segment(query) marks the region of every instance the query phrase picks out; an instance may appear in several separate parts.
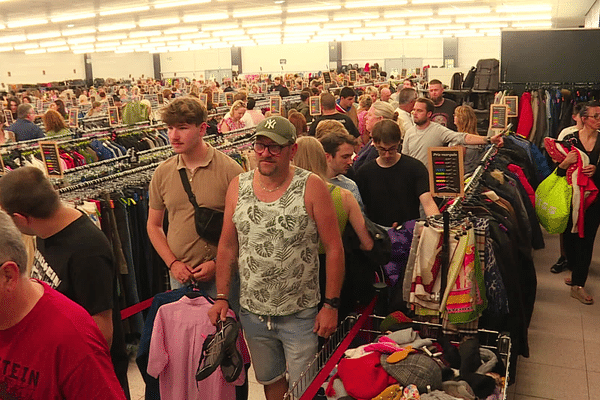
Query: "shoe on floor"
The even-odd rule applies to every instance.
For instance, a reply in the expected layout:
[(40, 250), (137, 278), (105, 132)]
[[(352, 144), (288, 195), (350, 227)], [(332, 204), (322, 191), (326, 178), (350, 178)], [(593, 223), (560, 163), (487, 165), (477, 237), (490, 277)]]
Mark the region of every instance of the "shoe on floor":
[(561, 256), (555, 264), (551, 267), (550, 271), (553, 273), (559, 273), (565, 270), (565, 269), (569, 269), (568, 266), (568, 262), (566, 258), (567, 257)]
[(582, 303), (588, 305), (590, 305), (594, 303), (593, 297), (586, 292), (584, 288), (585, 287), (577, 286), (573, 286), (571, 289), (571, 294), (570, 292), (571, 297), (572, 297), (578, 300)]

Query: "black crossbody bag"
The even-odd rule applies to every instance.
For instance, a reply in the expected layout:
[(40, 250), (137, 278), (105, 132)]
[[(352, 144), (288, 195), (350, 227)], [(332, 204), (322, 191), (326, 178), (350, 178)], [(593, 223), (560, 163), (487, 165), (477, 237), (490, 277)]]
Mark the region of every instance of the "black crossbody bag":
[(195, 225), (196, 231), (201, 238), (212, 244), (218, 244), (222, 229), (224, 217), (224, 213), (207, 208), (198, 206), (195, 196), (192, 191), (185, 169), (181, 168), (179, 171), (182, 183), (190, 202), (194, 208)]

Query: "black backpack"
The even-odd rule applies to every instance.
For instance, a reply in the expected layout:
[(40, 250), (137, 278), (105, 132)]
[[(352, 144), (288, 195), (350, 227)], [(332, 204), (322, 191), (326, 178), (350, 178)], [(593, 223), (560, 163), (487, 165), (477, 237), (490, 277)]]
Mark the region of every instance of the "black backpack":
[(461, 72), (457, 72), (453, 74), (451, 82), (451, 90), (461, 90), (463, 86), (463, 82), (464, 74)]
[(463, 85), (462, 84), (463, 89), (472, 89), (474, 85), (475, 77), (477, 71), (477, 67), (471, 67), (464, 80)]
[(497, 91), (499, 88), (499, 60), (495, 59), (485, 59), (477, 61), (477, 70), (474, 83), (473, 90), (480, 90)]

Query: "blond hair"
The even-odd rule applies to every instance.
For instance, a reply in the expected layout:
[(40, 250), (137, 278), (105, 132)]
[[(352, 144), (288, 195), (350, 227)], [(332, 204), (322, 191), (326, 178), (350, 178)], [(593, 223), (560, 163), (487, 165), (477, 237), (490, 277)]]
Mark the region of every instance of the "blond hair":
[(349, 134), (342, 123), (336, 120), (323, 120), (318, 123), (315, 132), (315, 137), (318, 139), (329, 133), (342, 133)]
[(297, 139), (296, 143), (298, 147), (297, 151), (293, 159), (293, 163), (298, 167), (312, 172), (324, 179), (326, 178), (327, 168), (327, 164), (325, 152), (320, 142), (315, 137), (309, 136), (304, 136)]

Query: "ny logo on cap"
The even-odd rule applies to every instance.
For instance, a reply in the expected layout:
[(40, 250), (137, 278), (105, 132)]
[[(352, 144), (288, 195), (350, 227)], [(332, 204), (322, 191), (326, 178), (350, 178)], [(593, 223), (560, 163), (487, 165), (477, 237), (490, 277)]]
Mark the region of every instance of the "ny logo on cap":
[(276, 120), (274, 119), (270, 119), (272, 120), (267, 120), (265, 123), (265, 127), (268, 129), (274, 129), (276, 124)]

